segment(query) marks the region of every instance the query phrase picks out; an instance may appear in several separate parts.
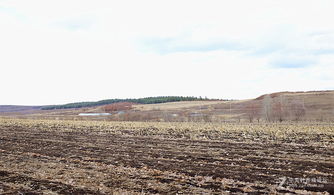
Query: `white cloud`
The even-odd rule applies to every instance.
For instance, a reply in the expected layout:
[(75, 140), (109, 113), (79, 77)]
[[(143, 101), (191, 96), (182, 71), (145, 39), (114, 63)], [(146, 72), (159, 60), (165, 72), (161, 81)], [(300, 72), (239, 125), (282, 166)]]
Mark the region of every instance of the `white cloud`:
[(13, 0), (0, 0), (0, 62), (1, 74), (0, 81), (2, 90), (0, 104), (48, 104), (121, 97), (119, 98), (165, 95), (183, 95), (206, 96), (216, 98), (249, 98), (275, 91), (333, 89), (334, 77), (334, 26), (332, 22), (334, 1), (328, 0), (313, 1), (309, 0), (279, 1), (271, 0), (237, 1), (139, 1), (75, 0), (67, 1), (33, 0), (29, 1)]

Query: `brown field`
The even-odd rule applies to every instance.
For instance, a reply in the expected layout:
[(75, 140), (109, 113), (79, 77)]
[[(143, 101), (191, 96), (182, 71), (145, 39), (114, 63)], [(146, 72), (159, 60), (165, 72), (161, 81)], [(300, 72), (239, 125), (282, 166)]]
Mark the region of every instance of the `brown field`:
[(290, 123), (244, 124), (209, 123), (171, 123), (139, 122), (113, 122), (34, 120), (0, 119), (0, 194), (231, 194), (282, 194), (286, 193), (295, 194), (309, 194), (313, 193), (326, 194), (334, 194), (334, 124), (318, 123)]

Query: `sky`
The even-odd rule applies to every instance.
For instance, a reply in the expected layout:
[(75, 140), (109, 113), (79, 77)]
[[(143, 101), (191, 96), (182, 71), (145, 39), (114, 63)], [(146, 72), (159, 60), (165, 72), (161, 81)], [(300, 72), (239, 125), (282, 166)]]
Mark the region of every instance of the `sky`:
[(284, 91), (334, 90), (334, 0), (328, 0), (210, 0), (146, 0), (136, 1), (124, 0), (120, 1), (106, 0), (0, 0), (0, 105), (38, 105), (59, 104), (82, 101), (92, 101), (113, 98), (134, 98), (156, 96), (197, 96), (226, 99), (243, 99), (254, 98), (263, 94)]

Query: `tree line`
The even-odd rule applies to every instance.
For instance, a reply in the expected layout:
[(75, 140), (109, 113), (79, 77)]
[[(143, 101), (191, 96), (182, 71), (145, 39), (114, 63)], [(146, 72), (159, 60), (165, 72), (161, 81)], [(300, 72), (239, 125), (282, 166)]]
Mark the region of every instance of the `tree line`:
[(265, 95), (261, 97), (261, 101), (256, 103), (254, 102), (249, 103), (246, 107), (246, 113), (250, 123), (254, 121), (252, 120), (256, 120), (259, 122), (261, 118), (268, 122), (272, 122), (276, 121), (281, 122), (287, 120), (293, 120), (298, 121), (302, 119), (306, 114), (306, 109), (305, 104), (303, 99), (296, 99), (288, 101), (284, 100), (283, 96), (279, 96), (275, 99), (269, 95)]
[(140, 104), (150, 104), (165, 103), (169, 102), (188, 101), (201, 101), (205, 100), (209, 101), (215, 99), (211, 99), (199, 97), (179, 96), (160, 96), (158, 97), (151, 97), (132, 99), (110, 99), (93, 102), (82, 102), (72, 103), (60, 105), (54, 105), (44, 106), (40, 109), (44, 110), (63, 109), (77, 108), (88, 107), (98, 106), (116, 103), (124, 102), (128, 102)]

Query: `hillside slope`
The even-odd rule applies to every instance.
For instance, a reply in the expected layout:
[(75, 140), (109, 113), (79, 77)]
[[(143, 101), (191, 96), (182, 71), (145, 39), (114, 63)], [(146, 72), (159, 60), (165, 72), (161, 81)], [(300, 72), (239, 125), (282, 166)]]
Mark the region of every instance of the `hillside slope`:
[(42, 106), (25, 106), (9, 105), (0, 105), (0, 113), (11, 112), (27, 112), (35, 110), (37, 110), (41, 109)]
[[(16, 110), (22, 114), (10, 114), (22, 118), (68, 119), (79, 120), (107, 120), (130, 121), (155, 121), (180, 122), (184, 121), (207, 122), (273, 122), (296, 121), (334, 121), (334, 91), (313, 91), (309, 92), (282, 92), (263, 95), (255, 99), (232, 101), (184, 101), (153, 104), (134, 104), (125, 109), (120, 105), (113, 104), (109, 105), (70, 109), (42, 110), (37, 110), (41, 107), (23, 108), (18, 107)], [(112, 114), (108, 116), (79, 116), (80, 113), (102, 113), (107, 112)], [(8, 107), (7, 110), (13, 110), (13, 108)], [(107, 109), (108, 107), (113, 109)]]

